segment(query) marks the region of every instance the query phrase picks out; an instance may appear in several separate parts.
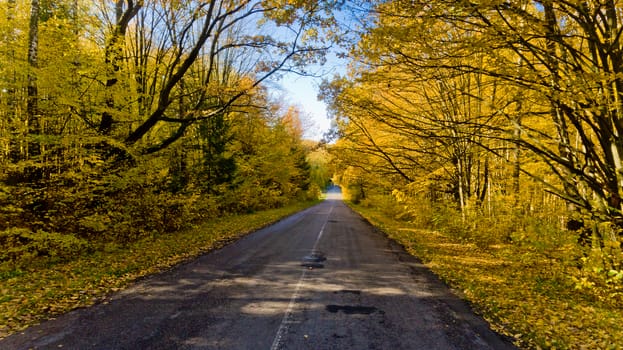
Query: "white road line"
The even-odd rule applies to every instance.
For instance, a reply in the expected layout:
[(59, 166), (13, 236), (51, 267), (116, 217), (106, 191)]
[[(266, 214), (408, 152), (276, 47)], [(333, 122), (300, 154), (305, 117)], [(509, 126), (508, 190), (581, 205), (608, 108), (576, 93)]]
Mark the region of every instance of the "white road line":
[[(283, 338), (289, 327), (292, 322), (292, 312), (299, 296), (302, 285), (307, 273), (307, 269), (304, 269), (301, 274), (299, 278), (294, 292), (290, 300), (275, 337), (271, 346), (269, 350), (278, 350), (282, 344)], [(312, 252), (315, 251), (319, 243), (334, 207), (334, 205), (332, 205), (325, 221), (323, 224), (312, 249)]]
[(334, 206), (332, 205), (330, 209), (326, 219), (318, 235), (314, 245), (312, 249), (312, 253), (314, 250), (315, 252), (317, 247), (324, 232), (326, 226), (328, 222), (330, 216), (333, 210)]
[(281, 345), (283, 337), (287, 331), (291, 322), (292, 311), (296, 302), (296, 300), (299, 296), (299, 293), (301, 288), (302, 282), (306, 275), (307, 270), (303, 270), (303, 271), (297, 283), (295, 291), (290, 300), (285, 313), (271, 347), (270, 350), (278, 350)]

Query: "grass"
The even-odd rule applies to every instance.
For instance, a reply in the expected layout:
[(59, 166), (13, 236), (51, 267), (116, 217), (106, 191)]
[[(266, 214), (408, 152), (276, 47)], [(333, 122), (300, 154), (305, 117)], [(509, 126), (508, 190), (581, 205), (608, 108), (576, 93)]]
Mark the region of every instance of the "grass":
[(190, 230), (186, 230), (139, 241), (131, 244), (121, 245), (109, 243), (93, 253), (83, 255), (72, 261), (54, 263), (50, 260), (39, 261), (20, 268), (13, 266), (0, 266), (0, 339), (24, 329), (29, 326), (76, 308), (89, 306), (99, 302), (105, 302), (108, 295), (123, 288), (138, 278), (165, 270), (175, 265), (192, 259), (228, 244), (251, 232), (268, 225), (318, 202), (307, 202), (288, 206), (283, 208), (242, 215), (219, 218), (204, 223)]
[(352, 206), (361, 214), (390, 237), (403, 245), (409, 253), (419, 258), (436, 274), (473, 305), (474, 309), (490, 322), (493, 329), (514, 339), (516, 344), (522, 348), (539, 349), (623, 349), (623, 308), (618, 297), (600, 297), (603, 293), (592, 288), (578, 289), (574, 277), (579, 269), (568, 261), (569, 253), (564, 246), (548, 251), (542, 251), (533, 247), (513, 244), (494, 244), (485, 246), (441, 232), (414, 228), (410, 223), (394, 219), (374, 208), (361, 206)]

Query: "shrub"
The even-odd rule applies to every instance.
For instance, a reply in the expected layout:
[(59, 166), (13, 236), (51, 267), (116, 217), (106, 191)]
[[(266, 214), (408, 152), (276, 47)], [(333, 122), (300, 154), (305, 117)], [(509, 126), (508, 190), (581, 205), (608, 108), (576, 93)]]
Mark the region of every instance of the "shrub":
[(0, 232), (0, 261), (4, 262), (8, 261), (17, 262), (38, 257), (50, 257), (63, 260), (73, 258), (85, 252), (90, 251), (90, 245), (86, 240), (78, 238), (72, 235), (41, 231), (33, 232), (28, 229), (20, 228), (10, 228)]

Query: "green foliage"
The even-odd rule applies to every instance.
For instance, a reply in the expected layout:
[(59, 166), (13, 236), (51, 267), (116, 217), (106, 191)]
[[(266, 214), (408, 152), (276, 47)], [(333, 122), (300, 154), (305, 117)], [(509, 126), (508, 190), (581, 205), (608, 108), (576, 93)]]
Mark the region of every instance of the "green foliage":
[(31, 260), (35, 260), (40, 257), (48, 257), (57, 260), (65, 260), (75, 258), (92, 250), (91, 247), (87, 241), (68, 234), (53, 233), (42, 231), (33, 232), (28, 229), (12, 228), (0, 232), (0, 263), (6, 262), (10, 262), (16, 265)]
[(231, 129), (231, 124), (235, 122), (232, 116), (222, 113), (207, 120), (199, 122), (195, 131), (198, 140), (197, 144), (185, 145), (186, 147), (197, 149), (197, 159), (189, 159), (181, 154), (182, 149), (176, 148), (173, 153), (171, 161), (173, 165), (170, 170), (170, 191), (184, 191), (191, 181), (203, 192), (217, 196), (221, 191), (225, 191), (234, 179), (237, 166), (237, 160), (235, 156), (230, 150), (232, 143), (235, 142), (236, 136)]

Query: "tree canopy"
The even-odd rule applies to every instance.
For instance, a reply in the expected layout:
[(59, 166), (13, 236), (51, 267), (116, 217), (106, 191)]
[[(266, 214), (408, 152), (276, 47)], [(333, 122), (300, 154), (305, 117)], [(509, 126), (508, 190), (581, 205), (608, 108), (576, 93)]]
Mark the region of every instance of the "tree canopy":
[[(327, 34), (333, 24), (332, 10), (338, 5), (335, 1), (254, 0), (182, 1), (139, 0), (93, 1), (11, 0), (0, 5), (0, 218), (1, 243), (12, 250), (14, 241), (35, 242), (46, 233), (59, 233), (58, 239), (95, 241), (108, 239), (126, 241), (187, 226), (206, 217), (278, 207), (291, 201), (317, 197), (320, 187), (311, 183), (310, 147), (305, 144), (298, 123), (301, 113), (275, 100), (265, 84), (284, 74), (305, 74), (305, 65), (322, 61), (329, 44)], [(1, 257), (11, 261), (18, 253)]]

